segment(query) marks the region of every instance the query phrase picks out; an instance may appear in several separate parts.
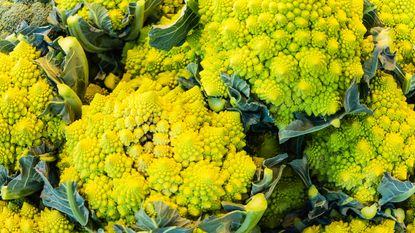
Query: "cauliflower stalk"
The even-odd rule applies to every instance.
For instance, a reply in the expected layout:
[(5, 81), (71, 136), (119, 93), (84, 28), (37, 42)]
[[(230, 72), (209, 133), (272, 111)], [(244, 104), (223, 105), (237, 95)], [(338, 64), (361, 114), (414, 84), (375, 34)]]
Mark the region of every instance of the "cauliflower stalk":
[(372, 92), (366, 103), (373, 112), (373, 116), (359, 116), (351, 117), (343, 122), (338, 130), (333, 128), (314, 133), (305, 151), (312, 170), (322, 179), (333, 183), (337, 186), (348, 191), (358, 200), (364, 203), (369, 203), (377, 200), (378, 194), (376, 190), (385, 171), (390, 173), (399, 180), (407, 180), (409, 176), (413, 174), (414, 163), (415, 159), (414, 155), (415, 149), (413, 141), (415, 140), (415, 113), (412, 105), (408, 104), (404, 95), (391, 76), (383, 74), (373, 80)]
[(110, 95), (104, 96), (97, 94), (89, 106), (84, 106), (82, 119), (75, 122), (66, 129), (67, 142), (61, 156), (62, 161), (58, 164), (61, 170), (61, 182), (74, 181), (78, 183), (80, 192), (88, 202), (89, 206), (99, 218), (108, 221), (124, 220), (129, 224), (134, 223), (134, 214), (143, 204), (148, 207), (148, 200), (155, 201), (159, 200), (177, 208), (182, 216), (198, 217), (203, 214), (221, 209), (221, 201), (229, 201), (242, 202), (246, 197), (256, 169), (255, 164), (250, 156), (241, 148), (245, 147), (243, 128), (239, 113), (228, 111), (217, 113), (210, 111), (207, 107), (200, 89), (196, 87), (186, 91), (179, 87), (172, 89), (150, 79), (144, 78), (126, 82), (122, 81)]

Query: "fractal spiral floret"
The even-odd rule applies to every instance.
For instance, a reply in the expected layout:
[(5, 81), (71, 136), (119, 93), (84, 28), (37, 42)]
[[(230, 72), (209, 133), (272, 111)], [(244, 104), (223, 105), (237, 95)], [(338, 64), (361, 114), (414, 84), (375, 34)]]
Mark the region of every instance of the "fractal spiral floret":
[(341, 108), (344, 93), (354, 77), (360, 78), (364, 73), (360, 62), (361, 48), (366, 30), (362, 23), (363, 11), (363, 1), (355, 0), (312, 0), (282, 1), (268, 0), (264, 1), (256, 0), (234, 0), (230, 1), (210, 0), (203, 0), (198, 2), (203, 27), (200, 38), (203, 70), (200, 74), (202, 86), (209, 96), (226, 96), (225, 84), (219, 78), (220, 72), (232, 73), (240, 76), (249, 82), (252, 86), (252, 91), (262, 100), (269, 104), (276, 118), (276, 124), (281, 127), (285, 127), (293, 118), (293, 112), (304, 112), (310, 115), (322, 116), (333, 114)]
[(314, 134), (312, 139), (305, 151), (313, 171), (323, 179), (334, 183), (335, 185), (351, 192), (356, 199), (365, 203), (376, 201), (378, 196), (376, 189), (384, 173), (389, 171), (395, 178), (406, 181), (413, 172), (415, 159), (414, 154), (415, 148), (413, 143), (415, 139), (415, 113), (413, 105), (407, 104), (406, 99), (401, 90), (390, 75), (384, 74), (374, 80), (372, 93), (367, 102), (368, 107), (373, 110), (373, 116), (356, 116), (342, 122), (340, 128), (324, 130)]
[(91, 208), (99, 218), (109, 221), (123, 220), (131, 224), (136, 213), (147, 199), (163, 201), (177, 207), (182, 215), (195, 217), (221, 208), (221, 201), (242, 201), (248, 193), (256, 168), (252, 158), (242, 149), (245, 145), (243, 128), (238, 112), (227, 111), (219, 113), (211, 112), (206, 106), (200, 88), (196, 87), (186, 91), (179, 87), (172, 89), (150, 79), (144, 78), (128, 83), (122, 81), (108, 97), (97, 94), (89, 106), (84, 106), (84, 113), (82, 119), (75, 122), (66, 129), (67, 143), (61, 155), (62, 160), (59, 165), (62, 171), (61, 182), (74, 181), (80, 185), (80, 191), (86, 198)]
[(38, 146), (45, 142), (56, 144), (63, 140), (65, 124), (61, 121), (59, 116), (45, 115), (42, 114), (45, 110), (48, 103), (55, 95), (45, 76), (35, 62), (36, 59), (40, 57), (40, 52), (26, 42), (21, 42), (8, 54), (0, 53), (0, 59), (2, 62), (2, 67), (0, 71), (0, 147), (0, 164), (12, 171), (17, 170), (19, 158), (27, 154), (31, 147)]

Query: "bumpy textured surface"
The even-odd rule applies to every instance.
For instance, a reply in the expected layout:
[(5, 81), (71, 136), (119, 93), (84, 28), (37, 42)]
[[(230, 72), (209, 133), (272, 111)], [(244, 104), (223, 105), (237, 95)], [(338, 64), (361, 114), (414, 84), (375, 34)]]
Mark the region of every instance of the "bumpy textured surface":
[(187, 65), (195, 59), (195, 53), (186, 42), (182, 47), (174, 47), (168, 52), (154, 48), (149, 45), (147, 34), (143, 32), (143, 35), (134, 46), (133, 48), (127, 51), (126, 60), (126, 74), (130, 75), (133, 78), (141, 78), (143, 77), (156, 79), (161, 83), (165, 83), (173, 87), (177, 86), (177, 77), (186, 77), (190, 76), (189, 72), (185, 69)]
[(291, 211), (303, 208), (305, 208), (306, 204), (307, 196), (307, 192), (306, 188), (301, 179), (291, 168), (286, 168), (283, 172), (281, 179), (278, 183), (268, 201), (268, 207), (261, 221), (261, 226), (268, 228), (273, 229), (281, 225), (284, 220), (285, 216)]
[[(79, 0), (56, 0), (55, 2), (60, 11), (67, 11), (72, 9), (79, 4), (82, 3), (88, 4), (95, 3), (101, 4), (103, 6), (108, 10), (108, 15), (111, 20), (113, 30), (115, 31), (124, 29), (128, 24), (125, 23), (125, 17), (129, 10), (128, 8), (130, 3), (139, 2), (132, 0), (87, 0), (83, 1)], [(180, 11), (184, 4), (184, 0), (167, 0), (162, 2), (159, 6), (159, 10), (161, 11), (162, 15), (166, 17), (170, 17), (176, 13)], [(84, 5), (77, 13), (87, 21), (92, 21), (89, 15), (89, 10), (87, 5)]]
[(25, 42), (20, 42), (10, 54), (6, 54), (0, 53), (2, 60), (2, 67), (0, 71), (0, 150), (0, 164), (12, 171), (17, 169), (17, 162), (20, 157), (26, 155), (31, 146), (38, 146), (44, 142), (56, 144), (63, 140), (64, 132), (63, 133), (64, 123), (60, 121), (60, 117), (48, 115), (40, 116), (46, 108), (47, 103), (53, 98), (55, 94), (47, 82), (46, 78), (41, 72), (40, 68), (36, 65), (35, 60), (41, 55), (33, 47)]
[(414, 9), (415, 1), (413, 0), (374, 0), (371, 1), (377, 8), (378, 15), (382, 23), (388, 28), (390, 28), (389, 34), (392, 39), (392, 51), (397, 51), (397, 60), (407, 74), (411, 76), (415, 74), (415, 49), (413, 45), (415, 44), (415, 7)]
[(340, 129), (331, 128), (314, 134), (305, 151), (308, 157), (312, 170), (322, 178), (348, 191), (357, 199), (365, 203), (375, 201), (378, 195), (376, 189), (382, 177), (384, 172), (389, 172), (395, 177), (401, 180), (406, 180), (413, 172), (415, 157), (415, 148), (414, 144), (415, 136), (415, 117), (414, 106), (406, 103), (406, 98), (392, 77), (388, 75), (374, 78), (372, 93), (366, 104), (375, 113), (371, 116), (361, 116), (351, 117), (341, 122)]
[(30, 26), (36, 27), (48, 25), (47, 18), (49, 15), (52, 8), (50, 4), (43, 3), (43, 1), (28, 1), (27, 3), (21, 2), (17, 2), (6, 0), (0, 0), (0, 38), (4, 38), (11, 34), (15, 32), (23, 21), (24, 21)]
[(394, 233), (395, 222), (392, 220), (385, 220), (379, 224), (373, 223), (359, 219), (352, 219), (350, 222), (336, 221), (333, 222), (328, 225), (324, 226), (317, 225), (308, 227), (302, 231), (305, 233), (330, 233), (334, 232), (339, 233)]
[(67, 127), (66, 134), (67, 141), (59, 165), (62, 171), (62, 179), (76, 181), (89, 204), (99, 218), (109, 221), (125, 220), (130, 225), (134, 220), (134, 215), (144, 203), (149, 206), (149, 200), (161, 200), (171, 205), (178, 206), (181, 214), (196, 217), (208, 212), (221, 209), (221, 201), (234, 201), (239, 202), (245, 200), (256, 169), (251, 157), (241, 149), (245, 146), (243, 128), (238, 112), (228, 112), (215, 113), (208, 110), (201, 91), (197, 86), (185, 92), (180, 86), (172, 89), (146, 77), (128, 82), (121, 82), (109, 96), (97, 94), (89, 106), (84, 106), (82, 119)]
[(293, 119), (293, 112), (304, 112), (310, 115), (329, 115), (334, 113), (342, 107), (342, 100), (345, 92), (354, 76), (360, 78), (363, 74), (360, 59), (361, 46), (366, 29), (361, 22), (363, 15), (363, 1), (357, 0), (300, 0), (296, 1), (286, 0), (233, 0), (229, 1), (219, 0), (200, 0), (199, 5), (199, 11), (203, 25), (200, 40), (203, 59), (201, 63), (204, 70), (200, 73), (202, 86), (209, 96), (226, 96), (226, 88), (219, 76), (220, 72), (224, 72), (236, 74), (249, 81), (252, 86), (252, 91), (271, 106), (271, 111), (275, 114), (277, 126), (284, 127)]
[(1, 232), (8, 233), (8, 232), (19, 233), (73, 233), (78, 232), (74, 224), (69, 221), (63, 214), (56, 210), (52, 210), (48, 209), (40, 210), (36, 207), (24, 201), (21, 205), (15, 205), (11, 202), (8, 203), (4, 201), (0, 201), (0, 218)]

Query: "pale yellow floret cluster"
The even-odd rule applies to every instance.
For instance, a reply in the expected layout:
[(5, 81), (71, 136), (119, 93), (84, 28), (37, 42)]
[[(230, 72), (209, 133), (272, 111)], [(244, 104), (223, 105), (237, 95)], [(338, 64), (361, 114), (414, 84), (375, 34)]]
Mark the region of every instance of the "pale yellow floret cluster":
[(363, 220), (359, 219), (353, 219), (349, 222), (339, 221), (334, 221), (327, 225), (326, 226), (316, 225), (308, 227), (301, 232), (304, 233), (332, 233), (336, 232), (337, 233), (395, 233), (394, 227), (395, 229), (395, 221), (387, 219), (378, 224)]
[(366, 203), (376, 201), (378, 196), (376, 189), (384, 173), (389, 172), (398, 179), (406, 181), (413, 172), (415, 157), (415, 117), (414, 106), (407, 103), (405, 97), (393, 78), (387, 74), (373, 80), (372, 93), (366, 103), (373, 112), (373, 116), (356, 116), (341, 122), (340, 128), (324, 130), (313, 135), (312, 139), (305, 151), (308, 157), (312, 170), (324, 179), (350, 192), (358, 200)]
[(63, 131), (64, 123), (60, 122), (60, 117), (48, 115), (44, 116), (39, 116), (44, 112), (49, 101), (51, 101), (55, 94), (44, 76), (34, 60), (40, 57), (40, 53), (33, 47), (25, 42), (21, 42), (8, 54), (0, 53), (0, 59), (2, 64), (0, 70), (0, 164), (12, 171), (17, 169), (17, 162), (20, 157), (25, 155), (31, 147), (38, 146), (43, 142), (51, 142), (54, 144), (63, 140)]
[(23, 202), (22, 206), (12, 206), (11, 207), (12, 203), (8, 203), (4, 201), (0, 201), (0, 232), (5, 233), (72, 233), (79, 232), (75, 229), (75, 225), (68, 220), (69, 219), (57, 210), (48, 209), (40, 210), (36, 207), (32, 205), (27, 202)]
[(145, 77), (128, 82), (122, 81), (112, 93), (106, 96), (97, 94), (89, 106), (84, 106), (82, 119), (75, 122), (66, 129), (67, 142), (61, 156), (61, 182), (71, 180), (78, 183), (80, 192), (87, 200), (90, 208), (98, 217), (107, 221), (125, 220), (128, 225), (134, 222), (134, 215), (144, 203), (147, 209), (151, 201), (160, 200), (178, 208), (181, 214), (196, 217), (208, 212), (221, 209), (221, 201), (242, 202), (247, 196), (256, 168), (252, 158), (242, 149), (245, 145), (243, 126), (238, 112), (226, 111), (219, 113), (212, 112), (207, 108), (201, 89), (196, 87), (186, 91), (180, 87), (170, 88)]
[(304, 112), (310, 115), (324, 116), (333, 114), (341, 108), (343, 96), (351, 81), (355, 76), (359, 80), (363, 73), (360, 61), (361, 46), (366, 30), (362, 23), (363, 11), (363, 1), (357, 0), (252, 0), (233, 0), (229, 1), (213, 0), (200, 0), (199, 5), (199, 11), (203, 25), (200, 41), (203, 58), (201, 64), (204, 70), (200, 73), (202, 86), (209, 96), (226, 96), (226, 88), (219, 76), (220, 72), (232, 73), (240, 76), (251, 84), (253, 93), (257, 94), (260, 99), (268, 103), (279, 127), (284, 127), (292, 120), (294, 112)]

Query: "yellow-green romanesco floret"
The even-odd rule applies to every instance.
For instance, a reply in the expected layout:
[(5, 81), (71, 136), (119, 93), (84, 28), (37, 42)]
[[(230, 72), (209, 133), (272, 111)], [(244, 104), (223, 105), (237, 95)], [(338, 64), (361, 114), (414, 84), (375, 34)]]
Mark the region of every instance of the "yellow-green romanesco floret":
[(361, 47), (366, 30), (362, 23), (363, 11), (363, 1), (357, 0), (344, 0), (340, 1), (332, 0), (269, 0), (265, 1), (257, 0), (200, 0), (199, 5), (199, 11), (203, 27), (200, 38), (203, 71), (200, 73), (202, 86), (209, 96), (227, 96), (226, 89), (220, 78), (220, 72), (239, 75), (250, 83), (253, 93), (257, 94), (259, 98), (269, 104), (279, 127), (284, 127), (292, 120), (294, 112), (304, 112), (309, 115), (323, 116), (333, 114), (341, 108), (343, 96), (353, 78), (362, 76), (363, 72), (360, 60)]
[(1, 60), (5, 62), (0, 69), (0, 142), (2, 145), (0, 151), (0, 165), (6, 166), (10, 171), (14, 172), (17, 168), (17, 161), (33, 146), (38, 146), (45, 142), (55, 144), (62, 141), (63, 137), (62, 127), (64, 123), (62, 122), (60, 117), (49, 115), (40, 115), (45, 111), (47, 104), (51, 101), (55, 94), (35, 60), (40, 57), (40, 51), (23, 41), (18, 43), (14, 49), (8, 54), (0, 53)]
[[(226, 111), (218, 113), (209, 110), (199, 86), (186, 91), (180, 87), (171, 88), (151, 79), (143, 77), (126, 83), (122, 81), (112, 93), (106, 96), (98, 94), (85, 109), (82, 118), (66, 128), (66, 144), (60, 156), (61, 162), (57, 164), (61, 171), (61, 179), (76, 181), (91, 210), (103, 221), (112, 222), (120, 220), (125, 221), (127, 225), (134, 223), (134, 215), (147, 200), (161, 200), (178, 209), (181, 215), (196, 217), (221, 209), (221, 201), (232, 201), (241, 203), (247, 198), (250, 186), (256, 170), (255, 164), (250, 156), (242, 150), (245, 145), (245, 134), (239, 113)], [(156, 198), (154, 192), (162, 196)]]
[(334, 232), (339, 233), (395, 233), (395, 221), (388, 219), (384, 220), (380, 223), (376, 224), (365, 220), (357, 219), (353, 219), (349, 222), (345, 222), (341, 220), (332, 222), (328, 225), (324, 226), (318, 225), (309, 226), (302, 231), (304, 233), (330, 233)]
[(392, 43), (390, 44), (392, 51), (397, 51), (397, 61), (406, 73), (411, 76), (415, 74), (415, 51), (414, 47), (415, 41), (415, 24), (413, 23), (415, 19), (415, 10), (414, 6), (415, 2), (414, 0), (372, 0), (374, 1), (369, 1), (376, 6), (376, 11), (381, 21), (386, 27), (390, 29), (389, 34), (392, 39)]
[[(179, 47), (175, 47), (169, 51), (158, 50), (158, 49), (150, 46), (148, 37), (144, 37), (139, 39), (136, 45), (131, 49), (127, 51), (126, 60), (126, 75), (130, 75), (132, 79), (142, 77), (151, 78), (157, 80), (162, 84), (172, 87), (178, 86), (177, 80), (180, 76), (186, 78), (190, 76), (185, 67), (195, 59), (195, 54), (194, 52), (187, 43)], [(143, 34), (147, 35), (144, 31)]]
[(74, 233), (78, 232), (73, 223), (63, 214), (56, 210), (51, 210), (46, 208), (42, 210), (25, 201), (18, 205), (11, 205), (5, 201), (1, 201), (0, 208), (0, 228), (2, 233)]
[(415, 148), (413, 143), (415, 139), (415, 113), (412, 105), (406, 104), (406, 98), (391, 76), (384, 74), (374, 79), (371, 96), (366, 100), (366, 104), (373, 111), (373, 115), (357, 116), (348, 118), (342, 122), (339, 129), (331, 128), (314, 134), (305, 151), (308, 157), (312, 171), (319, 175), (321, 179), (332, 182), (337, 186), (346, 189), (358, 200), (365, 203), (377, 201), (377, 187), (382, 177), (384, 172), (389, 172), (398, 179), (405, 180), (413, 173)]
[(261, 221), (261, 225), (266, 228), (273, 229), (281, 225), (284, 220), (285, 216), (292, 211), (306, 207), (307, 194), (307, 190), (300, 177), (290, 168), (286, 168), (283, 172), (281, 178), (273, 191), (271, 195), (268, 199), (268, 207)]

